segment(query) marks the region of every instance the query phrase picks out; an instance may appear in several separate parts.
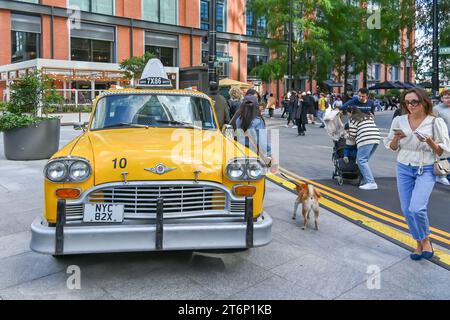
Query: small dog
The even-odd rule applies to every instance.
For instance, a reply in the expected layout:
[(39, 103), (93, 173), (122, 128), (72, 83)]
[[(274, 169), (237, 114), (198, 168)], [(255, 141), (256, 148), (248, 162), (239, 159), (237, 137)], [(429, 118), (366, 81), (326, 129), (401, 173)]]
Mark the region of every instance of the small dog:
[(307, 221), (310, 217), (310, 212), (313, 211), (315, 215), (315, 229), (319, 230), (318, 224), (319, 210), (319, 199), (321, 198), (321, 194), (315, 189), (313, 185), (309, 184), (300, 184), (296, 182), (292, 182), (296, 185), (296, 189), (298, 193), (298, 196), (295, 202), (294, 210), (292, 219), (295, 220), (296, 218), (296, 214), (299, 204), (302, 203), (302, 213), (304, 221), (304, 225), (303, 225), (302, 229), (305, 230), (307, 225)]

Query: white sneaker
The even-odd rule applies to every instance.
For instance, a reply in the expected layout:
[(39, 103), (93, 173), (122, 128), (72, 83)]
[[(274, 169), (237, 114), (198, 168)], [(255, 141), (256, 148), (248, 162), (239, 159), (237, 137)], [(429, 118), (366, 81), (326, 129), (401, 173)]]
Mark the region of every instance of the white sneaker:
[(289, 128), (289, 125), (285, 124), (287, 125), (283, 125), (287, 128)]
[(361, 189), (364, 190), (377, 190), (378, 188), (377, 184), (375, 183), (367, 183), (358, 187)]
[(296, 129), (299, 127), (295, 125), (291, 128)]
[(441, 176), (436, 178), (436, 182), (444, 185), (449, 186), (450, 184), (450, 183), (446, 177), (445, 176)]

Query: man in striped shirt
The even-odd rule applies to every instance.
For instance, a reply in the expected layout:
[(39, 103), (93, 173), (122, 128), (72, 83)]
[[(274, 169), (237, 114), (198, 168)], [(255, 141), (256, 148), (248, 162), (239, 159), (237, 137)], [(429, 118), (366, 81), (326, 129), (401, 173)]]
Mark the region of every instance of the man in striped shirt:
[(369, 160), (376, 150), (380, 142), (381, 138), (380, 132), (375, 123), (372, 116), (364, 113), (356, 106), (348, 107), (349, 117), (350, 117), (349, 126), (349, 136), (355, 139), (357, 147), (357, 164), (363, 177), (364, 183), (358, 188), (365, 190), (376, 190), (378, 187), (373, 176), (371, 169), (368, 163)]

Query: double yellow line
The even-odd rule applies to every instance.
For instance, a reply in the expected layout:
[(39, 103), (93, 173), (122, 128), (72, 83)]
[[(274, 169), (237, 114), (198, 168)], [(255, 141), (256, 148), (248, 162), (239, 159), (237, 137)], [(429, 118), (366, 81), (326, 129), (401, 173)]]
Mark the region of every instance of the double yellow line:
[[(414, 249), (416, 246), (416, 241), (408, 234), (372, 218), (373, 217), (392, 224), (405, 230), (409, 230), (404, 217), (389, 211), (343, 193), (311, 180), (299, 176), (288, 170), (282, 168), (279, 170), (291, 180), (295, 181), (299, 181), (314, 185), (319, 192), (326, 197), (321, 198), (321, 205), (338, 213), (353, 221), (357, 221), (361, 225), (400, 243), (404, 246)], [(440, 241), (441, 243), (450, 244), (450, 233), (431, 227), (430, 229), (433, 233), (430, 238)], [(437, 263), (442, 264), (445, 268), (450, 268), (450, 254), (441, 250), (434, 248)], [(296, 186), (291, 182), (276, 175), (270, 174), (266, 177), (277, 184), (294, 191)]]

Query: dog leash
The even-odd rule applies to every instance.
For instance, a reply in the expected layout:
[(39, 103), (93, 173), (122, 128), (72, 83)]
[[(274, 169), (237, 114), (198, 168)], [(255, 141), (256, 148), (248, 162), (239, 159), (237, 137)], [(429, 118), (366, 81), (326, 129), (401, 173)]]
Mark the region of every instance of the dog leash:
[(302, 185), (298, 182), (293, 180), (281, 172), (280, 173), (281, 177), (282, 176), (290, 182), (298, 186), (300, 186)]

